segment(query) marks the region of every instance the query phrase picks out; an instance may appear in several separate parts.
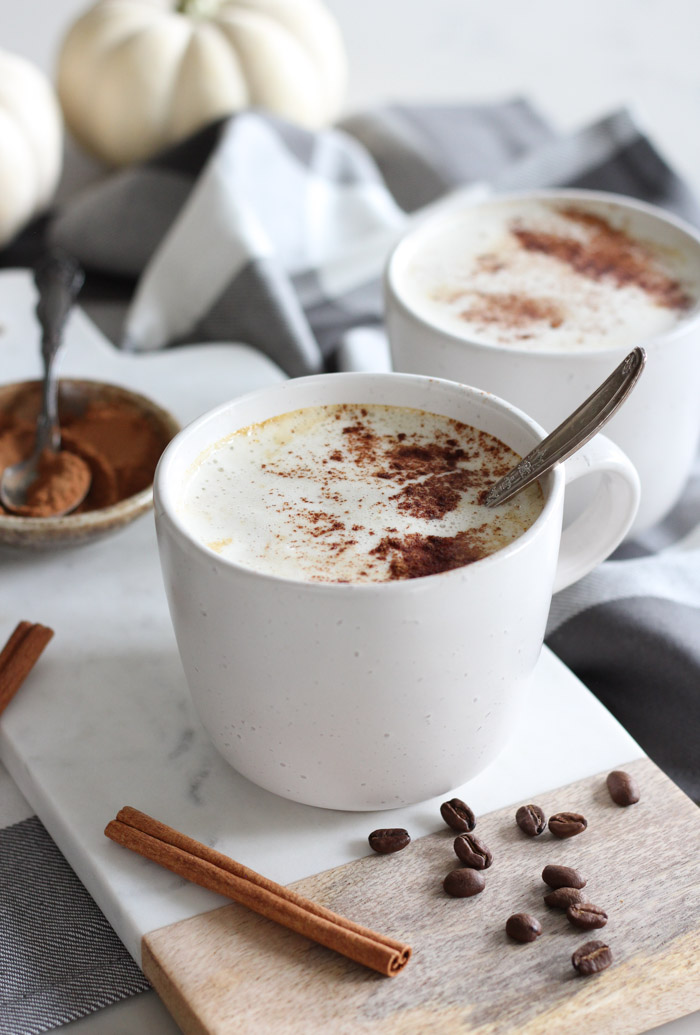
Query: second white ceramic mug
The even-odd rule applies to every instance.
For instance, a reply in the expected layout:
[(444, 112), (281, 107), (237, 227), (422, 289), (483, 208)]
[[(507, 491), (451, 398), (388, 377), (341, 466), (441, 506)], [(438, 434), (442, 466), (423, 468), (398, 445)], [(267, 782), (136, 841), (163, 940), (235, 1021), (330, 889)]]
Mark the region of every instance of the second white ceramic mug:
[[(524, 345), (487, 344), (441, 329), (415, 310), (403, 273), (426, 239), (439, 233), (440, 227), (456, 217), (449, 207), (410, 231), (394, 250), (385, 272), (386, 321), (394, 369), (460, 381), (498, 394), (531, 415), (550, 432), (608, 376), (629, 351), (626, 347), (598, 350), (535, 351)], [(645, 530), (665, 516), (681, 496), (697, 452), (700, 430), (700, 310), (698, 306), (669, 332), (634, 344), (643, 345), (647, 353), (646, 369), (629, 399), (606, 428), (606, 434), (624, 450), (639, 472), (642, 489), (640, 508), (630, 533)], [(580, 190), (544, 190), (492, 197), (483, 203), (541, 199), (561, 200), (607, 218), (623, 211), (629, 232), (690, 257), (698, 278), (697, 289), (700, 296), (700, 235), (692, 227), (656, 208), (618, 195)]]
[[(509, 546), (468, 566), (421, 578), (360, 584), (300, 581), (257, 572), (222, 557), (194, 538), (179, 514), (189, 470), (206, 449), (239, 429), (306, 406), (353, 403), (405, 406), (446, 415), (495, 435), (522, 455), (543, 439), (544, 431), (525, 414), (492, 395), (451, 382), (392, 373), (323, 375), (293, 380), (235, 399), (198, 419), (181, 432), (165, 450), (154, 481), (156, 521), (162, 569), (180, 654), (196, 708), (213, 742), (234, 768), (257, 784), (284, 797), (329, 808), (367, 810), (396, 807), (444, 793), (479, 772), (498, 754), (511, 734), (541, 650), (552, 592), (581, 577), (612, 551), (632, 522), (639, 499), (639, 481), (632, 465), (618, 448), (601, 435), (542, 480), (545, 505), (535, 524)], [(565, 484), (593, 471), (602, 477), (594, 498), (574, 526), (561, 533)]]

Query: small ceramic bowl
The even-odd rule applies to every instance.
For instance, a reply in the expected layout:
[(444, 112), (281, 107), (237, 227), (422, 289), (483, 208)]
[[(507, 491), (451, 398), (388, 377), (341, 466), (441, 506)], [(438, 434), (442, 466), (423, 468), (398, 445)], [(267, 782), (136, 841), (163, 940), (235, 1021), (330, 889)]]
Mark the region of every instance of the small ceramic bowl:
[[(0, 512), (0, 545), (34, 549), (50, 549), (77, 545), (98, 539), (124, 527), (151, 508), (153, 503), (152, 478), (150, 483), (139, 491), (110, 505), (57, 517), (23, 517)], [(81, 416), (89, 403), (97, 402), (122, 409), (137, 416), (162, 443), (163, 449), (180, 429), (180, 425), (171, 414), (146, 397), (126, 388), (96, 381), (69, 379), (60, 379), (59, 384), (59, 420)], [(30, 381), (19, 383), (0, 385), (0, 417), (15, 414), (25, 398), (34, 391), (38, 393), (41, 382)]]

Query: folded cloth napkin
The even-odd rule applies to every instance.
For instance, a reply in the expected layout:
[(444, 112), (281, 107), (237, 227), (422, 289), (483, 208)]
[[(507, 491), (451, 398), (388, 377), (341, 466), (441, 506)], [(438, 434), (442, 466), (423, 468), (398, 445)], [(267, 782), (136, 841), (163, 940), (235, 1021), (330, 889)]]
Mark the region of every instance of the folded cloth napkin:
[[(526, 102), (516, 101), (498, 104), (445, 107), (392, 107), (353, 117), (334, 130), (311, 134), (255, 112), (220, 122), (150, 162), (121, 171), (82, 192), (50, 220), (48, 235), (81, 259), (89, 273), (84, 305), (106, 332), (134, 349), (148, 350), (187, 340), (242, 340), (263, 350), (291, 376), (327, 369), (386, 366), (379, 275), (388, 250), (409, 223), (456, 190), (578, 186), (616, 191), (662, 205), (700, 226), (700, 211), (686, 187), (623, 110), (567, 137), (558, 136)], [(700, 795), (700, 466), (675, 511), (658, 527), (626, 546), (589, 576), (553, 600), (547, 642), (615, 714), (652, 757), (697, 801)], [(35, 819), (0, 830), (0, 954), (0, 1035), (43, 1032), (142, 989), (146, 981), (105, 930), (105, 920)], [(28, 910), (36, 898), (36, 881), (22, 860), (41, 842), (42, 878), (56, 881), (51, 895), (68, 903), (62, 924), (52, 923), (51, 911)], [(0, 258), (4, 266), (31, 252), (20, 243)]]

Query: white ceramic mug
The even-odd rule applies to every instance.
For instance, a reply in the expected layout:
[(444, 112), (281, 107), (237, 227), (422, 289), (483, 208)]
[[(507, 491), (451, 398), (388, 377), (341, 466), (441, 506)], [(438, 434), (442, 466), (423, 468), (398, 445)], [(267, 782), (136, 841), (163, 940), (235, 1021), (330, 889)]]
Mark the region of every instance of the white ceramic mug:
[[(614, 549), (634, 519), (640, 487), (634, 468), (621, 451), (602, 435), (541, 480), (546, 504), (535, 523), (511, 545), (466, 567), (415, 579), (363, 584), (297, 581), (257, 572), (222, 557), (192, 537), (179, 515), (187, 474), (205, 449), (238, 429), (302, 407), (342, 403), (371, 403), (412, 407), (452, 417), (496, 436), (522, 455), (539, 443), (545, 434), (533, 420), (501, 399), (463, 385), (413, 375), (353, 373), (298, 378), (233, 400), (194, 421), (167, 446), (156, 472), (154, 487), (156, 520), (163, 575), (183, 667), (201, 720), (218, 749), (235, 769), (255, 783), (282, 796), (313, 805), (350, 810), (392, 808), (446, 792), (480, 771), (497, 755), (510, 734), (541, 649), (552, 592), (583, 576)], [(592, 472), (602, 473), (595, 497), (574, 526), (561, 533), (565, 483)]]
[[(441, 227), (458, 217), (460, 208), (449, 208), (420, 223), (400, 241), (389, 259), (385, 274), (386, 323), (394, 369), (461, 381), (493, 392), (528, 412), (549, 432), (574, 410), (614, 369), (629, 350), (629, 346), (600, 350), (535, 351), (524, 345), (491, 344), (442, 329), (417, 310), (404, 274), (409, 264)], [(641, 504), (630, 534), (644, 530), (663, 518), (679, 499), (692, 468), (700, 437), (700, 307), (696, 307), (671, 330), (653, 338), (634, 342), (647, 351), (647, 366), (632, 395), (606, 428), (606, 434), (623, 449), (639, 472), (642, 489)], [(696, 288), (700, 297), (700, 235), (690, 226), (652, 206), (617, 195), (581, 190), (540, 190), (489, 198), (475, 204), (536, 198), (561, 200), (604, 217), (624, 215), (624, 224), (630, 233), (687, 256), (697, 279)]]

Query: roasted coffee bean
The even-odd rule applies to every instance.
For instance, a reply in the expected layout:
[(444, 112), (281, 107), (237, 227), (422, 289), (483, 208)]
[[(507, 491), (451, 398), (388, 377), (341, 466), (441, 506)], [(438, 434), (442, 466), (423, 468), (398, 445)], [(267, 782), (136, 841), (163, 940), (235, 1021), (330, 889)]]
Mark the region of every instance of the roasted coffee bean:
[(481, 872), (471, 868), (459, 868), (448, 873), (443, 882), (443, 887), (447, 894), (453, 897), (471, 897), (483, 891), (485, 886), (485, 881)]
[(608, 918), (607, 913), (601, 908), (590, 903), (584, 902), (572, 903), (567, 909), (567, 917), (573, 925), (584, 930), (591, 930), (601, 928), (606, 925)]
[(476, 818), (471, 808), (458, 798), (454, 798), (443, 803), (440, 807), (440, 811), (443, 819), (448, 826), (454, 830), (460, 832), (469, 832), (473, 830), (476, 824)]
[(543, 832), (546, 826), (546, 818), (542, 809), (539, 806), (532, 804), (522, 806), (517, 810), (515, 819), (518, 826), (525, 834), (531, 837), (537, 836)]
[(517, 913), (510, 916), (507, 921), (505, 928), (507, 935), (517, 941), (525, 943), (535, 941), (542, 932), (541, 926), (538, 920), (530, 914), (524, 913)]
[(411, 838), (407, 831), (402, 828), (384, 828), (375, 830), (369, 835), (368, 839), (370, 847), (376, 852), (380, 854), (388, 854), (397, 852), (405, 848), (410, 842)]
[(609, 773), (606, 780), (608, 790), (613, 801), (620, 806), (628, 806), (638, 802), (640, 798), (640, 795), (637, 783), (629, 774), (623, 771), (616, 770)]
[(550, 817), (548, 826), (553, 835), (561, 839), (572, 837), (584, 831), (587, 827), (587, 821), (582, 815), (571, 812), (562, 812)]
[(586, 879), (574, 868), (561, 865), (549, 864), (544, 867), (542, 874), (542, 880), (553, 889), (566, 887), (580, 889), (586, 885)]
[(549, 892), (543, 896), (545, 902), (549, 907), (560, 908), (565, 910), (574, 903), (582, 902), (584, 897), (582, 891), (576, 888), (562, 887)]
[(581, 975), (587, 976), (595, 974), (609, 967), (613, 960), (612, 952), (607, 944), (602, 941), (594, 940), (586, 943), (573, 952), (571, 959), (574, 967)]
[(454, 842), (454, 849), (457, 856), (466, 866), (479, 870), (487, 868), (491, 866), (493, 859), (492, 853), (484, 843), (474, 834), (466, 833), (459, 835)]

